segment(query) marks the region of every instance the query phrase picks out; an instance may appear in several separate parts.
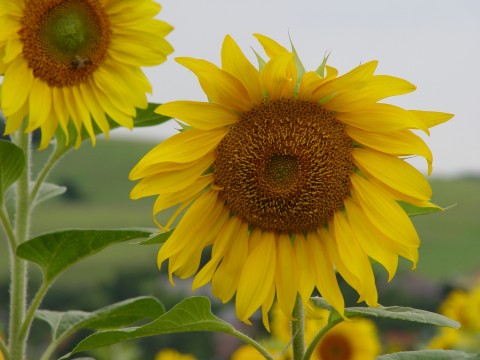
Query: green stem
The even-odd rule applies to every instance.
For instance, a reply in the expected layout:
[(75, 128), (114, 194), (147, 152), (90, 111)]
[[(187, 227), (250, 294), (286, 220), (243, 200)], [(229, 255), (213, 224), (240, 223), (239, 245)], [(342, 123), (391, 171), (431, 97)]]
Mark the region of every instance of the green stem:
[(245, 343), (253, 347), (264, 356), (265, 359), (270, 360), (274, 360), (274, 358), (257, 342), (248, 336), (234, 329), (232, 334), (241, 340)]
[(59, 148), (56, 144), (54, 149), (45, 165), (40, 172), (37, 177), (34, 185), (30, 193), (30, 200), (31, 204), (34, 204), (37, 194), (46, 178), (49, 174), (52, 169), (59, 159), (68, 152), (69, 148), (64, 146)]
[(293, 319), (291, 323), (292, 340), (293, 352), (293, 360), (299, 360), (303, 359), (304, 354), (305, 350), (305, 318), (303, 304), (300, 296), (297, 294), (296, 302), (292, 313)]
[(303, 360), (309, 360), (314, 350), (325, 334), (331, 329), (338, 324), (344, 321), (344, 320), (340, 315), (333, 320), (329, 319), (328, 323), (318, 332), (309, 345), (307, 349), (303, 358)]
[[(14, 255), (14, 248), (11, 264), (10, 314), (9, 340), (10, 350), (10, 355), (12, 360), (23, 360), (25, 351), (25, 339), (19, 338), (19, 333), (25, 316), (27, 287), (27, 262)], [(25, 156), (25, 167), (23, 173), (17, 181), (15, 228), (15, 247), (27, 240), (28, 236), (30, 219), (29, 186), (30, 176), (31, 150), (31, 139), (30, 134), (25, 134), (20, 130), (11, 137), (24, 152)]]
[(19, 335), (19, 339), (27, 339), (31, 326), (33, 320), (36, 312), (48, 289), (51, 283), (43, 282), (41, 287), (40, 287), (30, 305), (26, 314), (25, 319), (20, 330)]

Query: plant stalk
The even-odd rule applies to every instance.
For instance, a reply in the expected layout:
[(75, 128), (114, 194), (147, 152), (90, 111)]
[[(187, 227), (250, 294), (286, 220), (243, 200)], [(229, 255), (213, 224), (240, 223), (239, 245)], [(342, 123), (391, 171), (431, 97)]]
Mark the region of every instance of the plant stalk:
[(293, 351), (293, 360), (302, 360), (305, 352), (305, 317), (303, 305), (300, 295), (297, 294), (296, 302), (292, 313), (293, 319), (291, 322), (292, 343)]

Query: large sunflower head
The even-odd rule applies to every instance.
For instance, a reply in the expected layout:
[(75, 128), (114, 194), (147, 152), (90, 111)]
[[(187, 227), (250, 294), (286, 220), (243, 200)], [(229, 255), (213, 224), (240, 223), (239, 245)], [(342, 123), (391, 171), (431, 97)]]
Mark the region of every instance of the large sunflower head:
[(6, 118), (6, 134), (20, 129), (28, 113), (27, 133), (41, 127), (42, 135), (41, 149), (47, 146), (59, 125), (68, 137), (68, 128), (70, 121), (77, 132), (77, 146), (81, 141), (80, 133), (84, 128), (95, 143), (94, 125), (107, 135), (109, 130), (109, 118), (123, 126), (132, 128), (136, 108), (143, 108), (147, 106), (146, 92), (151, 92), (151, 85), (139, 67), (161, 64), (173, 50), (164, 37), (173, 29), (170, 25), (154, 18), (160, 10), (160, 6), (151, 0), (130, 1), (126, 0), (4, 0), (0, 9), (0, 21), (2, 28), (0, 35), (0, 72), (4, 77), (1, 92), (2, 110)]
[[(427, 180), (403, 158), (416, 154), (425, 157), (430, 167), (432, 156), (428, 147), (412, 130), (427, 130), (433, 126), (449, 119), (452, 115), (435, 112), (407, 110), (378, 101), (387, 97), (411, 92), (416, 88), (405, 80), (385, 75), (374, 75), (377, 61), (368, 62), (341, 76), (324, 62), (316, 71), (305, 71), (295, 51), (290, 51), (268, 37), (255, 35), (268, 56), (267, 60), (260, 59), (259, 70), (253, 66), (230, 36), (226, 36), (222, 49), (222, 68), (201, 59), (181, 58), (176, 60), (196, 74), (209, 102), (175, 101), (159, 106), (158, 112), (178, 119), (188, 125), (185, 130), (158, 145), (140, 161), (130, 174), (132, 180), (143, 179), (132, 189), (131, 198), (158, 195), (153, 210), (154, 215), (173, 207), (173, 216), (160, 226), (164, 229), (172, 226), (179, 214), (186, 210), (173, 233), (157, 254), (159, 267), (168, 258), (169, 274), (185, 278), (196, 275), (192, 287), (197, 288), (211, 282), (214, 294), (226, 303), (236, 294), (237, 317), (246, 322), (260, 306), (267, 327), (267, 314), (275, 297), (284, 313), (290, 315), (298, 293), (306, 302), (315, 288), (341, 313), (344, 308), (344, 301), (336, 279), (336, 270), (359, 294), (371, 306), (377, 305), (377, 292), (370, 258), (385, 266), (390, 278), (395, 274), (399, 255), (417, 263), (419, 240), (415, 229), (398, 201), (430, 207), (431, 190)], [(210, 251), (209, 261), (200, 269), (200, 258), (205, 247)]]

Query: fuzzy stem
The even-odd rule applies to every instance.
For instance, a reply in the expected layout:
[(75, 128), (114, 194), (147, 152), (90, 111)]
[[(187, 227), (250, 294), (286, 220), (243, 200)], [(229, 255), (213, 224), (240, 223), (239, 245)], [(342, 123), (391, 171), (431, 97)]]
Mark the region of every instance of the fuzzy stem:
[(247, 344), (253, 347), (259, 352), (260, 352), (265, 359), (270, 360), (274, 360), (272, 356), (257, 342), (248, 336), (234, 329), (232, 335), (233, 335), (241, 340)]
[(292, 344), (293, 348), (293, 360), (299, 360), (303, 359), (304, 354), (305, 350), (305, 337), (304, 339), (305, 331), (305, 318), (303, 304), (300, 296), (297, 294), (296, 302), (292, 313), (293, 319), (291, 322)]
[[(9, 336), (10, 354), (11, 360), (23, 360), (25, 355), (25, 339), (19, 338), (19, 333), (25, 316), (27, 289), (27, 262), (15, 255), (15, 249), (12, 249), (11, 274), (10, 305), (10, 319)], [(25, 167), (22, 174), (17, 181), (15, 228), (16, 247), (28, 239), (30, 220), (30, 212), (29, 189), (30, 175), (31, 153), (31, 135), (19, 131), (12, 136), (12, 140), (24, 151), (25, 159)]]

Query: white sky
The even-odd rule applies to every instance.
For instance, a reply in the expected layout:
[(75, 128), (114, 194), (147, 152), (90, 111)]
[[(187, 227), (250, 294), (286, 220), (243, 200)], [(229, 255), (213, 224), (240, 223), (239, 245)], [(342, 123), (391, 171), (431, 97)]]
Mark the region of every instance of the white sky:
[[(417, 91), (388, 101), (409, 109), (433, 110), (454, 113), (455, 117), (449, 122), (432, 129), (431, 137), (426, 140), (434, 155), (434, 175), (452, 175), (460, 173), (480, 173), (480, 57), (480, 0), (339, 0), (335, 1), (303, 0), (161, 0), (163, 9), (159, 17), (173, 25), (175, 29), (167, 38), (175, 48), (175, 53), (161, 66), (145, 70), (155, 89), (150, 101), (161, 102), (183, 99), (205, 101), (205, 96), (192, 73), (178, 64), (172, 59), (182, 56), (202, 58), (219, 64), (221, 44), (226, 33), (232, 35), (250, 59), (254, 59), (250, 46), (261, 52), (261, 48), (251, 34), (258, 32), (271, 37), (288, 47), (290, 35), (301, 58), (307, 69), (312, 70), (319, 65), (326, 51), (331, 51), (329, 64), (338, 68), (341, 75), (361, 63), (375, 59), (380, 61), (376, 74), (388, 74), (404, 78), (417, 86)], [(170, 125), (133, 131), (134, 136), (160, 139), (174, 132)], [(415, 162), (423, 172), (426, 168), (424, 162)], [(116, 133), (122, 136), (127, 132), (122, 130)]]

